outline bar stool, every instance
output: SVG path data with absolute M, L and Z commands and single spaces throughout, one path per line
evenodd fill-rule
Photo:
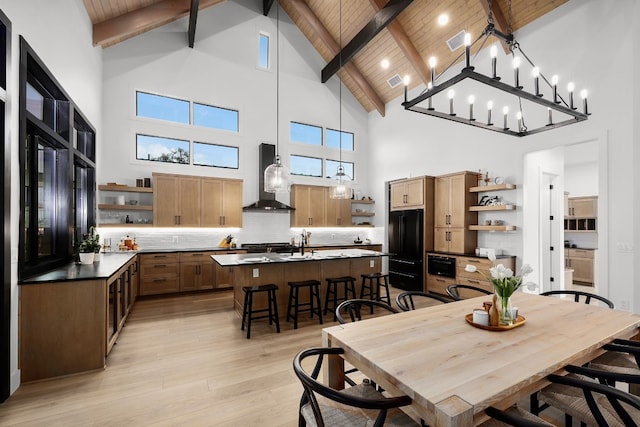
M 366 295 L 371 300 L 383 301 L 390 305 L 391 304 L 388 281 L 389 274 L 375 273 L 369 274 L 361 274 L 362 280 L 360 299 L 364 299 Z M 380 295 L 380 288 L 385 287 L 386 294 L 383 296 Z M 374 291 L 373 284 L 375 278 L 375 289 Z
M 310 317 L 313 318 L 314 313 L 318 315 L 319 323 L 323 324 L 321 309 L 320 294 L 320 281 L 316 280 L 308 280 L 304 281 L 292 281 L 288 282 L 289 288 L 289 294 L 286 321 L 293 317 L 294 325 L 294 329 L 297 329 L 298 321 L 298 314 L 301 312 L 310 312 Z M 308 288 L 309 292 L 309 302 L 300 302 L 299 295 L 300 288 Z M 293 308 L 293 314 L 290 313 Z M 307 307 L 302 309 L 299 307 Z
M 356 279 L 351 276 L 342 276 L 344 277 L 326 278 L 327 284 L 327 288 L 326 292 L 324 314 L 328 313 L 330 300 L 333 305 L 332 310 L 334 313 L 334 320 L 337 319 L 335 312 L 339 302 L 344 301 L 351 298 L 349 297 L 356 299 L 355 284 Z M 343 288 L 343 297 L 339 296 L 338 288 L 341 284 Z
M 248 286 L 241 287 L 244 293 L 245 293 L 244 302 L 242 323 L 241 330 L 244 330 L 246 322 L 247 328 L 247 339 L 250 339 L 251 325 L 252 320 L 268 318 L 270 326 L 275 322 L 277 333 L 280 333 L 280 329 L 276 296 L 276 291 L 278 290 L 278 286 L 274 284 L 264 284 L 266 285 Z M 268 301 L 267 302 L 268 308 L 253 310 L 253 297 L 255 293 L 266 292 Z M 256 314 L 265 313 L 268 312 L 268 314 L 255 316 Z

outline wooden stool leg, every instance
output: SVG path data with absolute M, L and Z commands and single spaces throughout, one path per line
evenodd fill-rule
M 310 295 L 311 302 L 312 300 L 313 302 L 313 297 L 315 294 L 315 297 L 317 305 L 317 316 L 318 314 L 320 324 L 323 324 L 322 307 L 321 309 L 320 295 L 319 286 L 317 285 L 312 286 L 313 292 L 314 295 Z M 313 315 L 313 305 L 312 307 L 312 317 Z
M 270 293 L 272 293 L 273 309 L 275 316 L 274 320 L 275 318 L 276 329 L 277 333 L 280 333 L 279 316 L 278 312 L 276 296 L 276 291 L 271 289 Z

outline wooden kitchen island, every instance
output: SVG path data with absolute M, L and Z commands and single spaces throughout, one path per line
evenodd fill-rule
M 356 294 L 360 296 L 361 274 L 377 273 L 381 271 L 381 257 L 388 255 L 377 251 L 357 249 L 340 249 L 338 250 L 328 250 L 309 252 L 302 256 L 298 253 L 293 255 L 274 253 L 223 255 L 212 255 L 213 260 L 217 263 L 216 268 L 227 269 L 232 278 L 234 297 L 234 307 L 237 313 L 242 314 L 244 298 L 242 287 L 273 283 L 278 286 L 277 299 L 280 317 L 284 319 L 288 302 L 289 282 L 315 279 L 321 282 L 321 298 L 323 302 L 326 291 L 326 277 L 352 276 L 356 278 Z M 266 298 L 261 299 L 257 295 L 254 303 L 258 307 L 262 305 L 266 306 Z M 307 294 L 302 294 L 301 299 L 309 298 Z

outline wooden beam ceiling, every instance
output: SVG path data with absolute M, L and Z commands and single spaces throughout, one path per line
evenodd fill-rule
M 286 4 L 291 6 L 305 21 L 311 28 L 314 32 L 316 36 L 325 46 L 331 54 L 335 56 L 340 51 L 340 47 L 315 14 L 303 0 L 287 0 Z M 385 115 L 385 103 L 375 91 L 355 65 L 351 62 L 342 68 L 359 87 L 363 91 L 367 97 L 375 106 L 378 112 L 383 116 Z M 282 1 L 283 5 L 286 1 Z
M 191 0 L 163 0 L 143 8 L 132 11 L 93 25 L 93 46 L 107 47 L 179 19 L 189 14 L 191 7 Z M 199 8 L 202 9 L 216 5 L 226 0 L 199 0 Z
M 497 2 L 491 2 L 491 8 L 488 0 L 479 0 L 485 12 L 488 16 L 490 9 L 491 11 L 495 28 L 501 32 L 505 34 L 509 34 L 509 26 L 502 11 L 502 10 Z M 506 54 L 510 53 L 510 47 L 504 40 L 500 40 L 500 41 Z
M 199 5 L 199 0 L 191 0 L 191 4 L 189 21 L 188 38 L 189 47 L 192 48 L 194 47 L 195 36 L 196 28 L 196 24 Z
M 382 30 L 413 2 L 413 0 L 390 0 L 382 9 L 378 10 L 373 18 L 357 33 L 355 37 L 342 48 L 339 52 L 324 68 L 321 73 L 321 81 L 324 83 L 343 66 L 347 63 Z

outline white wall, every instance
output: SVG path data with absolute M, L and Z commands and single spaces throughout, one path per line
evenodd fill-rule
M 90 22 L 81 0 L 54 2 L 46 0 L 30 0 L 26 1 L 0 0 L 0 8 L 12 22 L 12 41 L 11 72 L 8 78 L 8 104 L 11 116 L 10 122 L 11 156 L 12 161 L 11 182 L 11 189 L 19 189 L 18 146 L 18 97 L 19 35 L 23 36 L 67 93 L 97 130 L 97 143 L 101 145 L 102 107 L 102 50 L 92 47 L 92 31 Z M 17 283 L 17 263 L 19 227 L 19 192 L 14 190 L 11 195 L 12 302 L 11 325 L 11 391 L 17 389 L 19 382 L 17 339 L 18 288 Z
M 608 160 L 607 177 L 600 177 L 608 182 L 607 193 L 599 196 L 607 198 L 609 239 L 599 251 L 610 251 L 607 281 L 610 285 L 608 296 L 619 307 L 634 301 L 633 311 L 640 311 L 637 293 L 638 276 L 634 271 L 634 229 L 639 226 L 640 215 L 634 215 L 634 185 L 639 183 L 633 159 L 639 155 L 634 150 L 634 136 L 637 144 L 637 125 L 633 120 L 640 112 L 632 95 L 638 91 L 633 70 L 637 67 L 640 38 L 638 38 L 638 3 L 632 0 L 573 1 L 567 3 L 518 32 L 517 38 L 526 53 L 546 75 L 558 74 L 565 84 L 571 77 L 579 88 L 588 87 L 591 116 L 586 122 L 519 139 L 474 128 L 402 110 L 400 97 L 387 105 L 387 117 L 382 118 L 374 112 L 369 115 L 371 142 L 370 160 L 371 180 L 380 183 L 388 179 L 421 174 L 436 175 L 465 169 L 475 171 L 481 168 L 506 177 L 508 181 L 523 186 L 523 157 L 525 153 L 597 139 L 606 134 Z M 485 233 L 479 237 L 479 245 L 502 247 L 519 257 L 518 263 L 533 261 L 527 260 L 521 230 L 513 234 Z M 537 209 L 527 203 L 517 211 L 514 222 L 524 228 L 522 209 Z M 374 193 L 378 200 L 382 193 L 382 186 L 378 184 Z M 515 201 L 522 206 L 523 198 L 521 188 Z M 488 61 L 485 54 L 479 54 L 476 61 Z M 501 68 L 502 75 L 511 76 L 510 71 Z M 502 56 L 498 64 L 508 62 Z M 411 97 L 418 93 L 419 88 L 412 91 Z
M 239 178 L 244 180 L 243 197 L 245 206 L 258 199 L 258 145 L 262 142 L 276 143 L 276 60 L 271 71 L 264 71 L 257 68 L 259 30 L 270 34 L 272 47 L 277 41 L 275 4 L 269 17 L 262 16 L 260 3 L 252 0 L 235 0 L 199 12 L 194 49 L 189 48 L 186 42 L 187 18 L 121 43 L 104 51 L 104 143 L 98 151 L 98 183 L 114 181 L 134 185 L 136 178 L 151 176 L 151 172 L 158 172 Z M 319 76 L 325 62 L 284 12 L 280 10 L 280 32 L 279 151 L 284 163 L 288 165 L 290 153 L 326 158 L 324 149 L 289 142 L 289 121 L 295 121 L 338 129 L 340 124 L 338 79 L 334 76 L 327 84 L 321 84 Z M 194 138 L 202 141 L 240 146 L 240 166 L 238 170 L 184 165 L 162 164 L 135 159 L 135 136 L 137 132 L 185 139 Z M 236 133 L 167 124 L 152 120 L 135 117 L 135 90 L 140 90 L 239 110 L 240 132 Z M 289 226 L 289 214 L 244 213 L 242 230 L 210 229 L 202 234 L 184 238 L 193 245 L 208 245 L 231 232 L 243 242 L 288 241 L 294 232 Z M 367 155 L 369 148 L 367 114 L 346 88 L 342 89 L 342 129 L 355 133 L 355 152 L 342 152 L 343 161 L 355 161 L 357 185 L 364 195 L 369 195 Z M 379 229 L 315 229 L 316 242 L 340 243 L 351 242 L 358 234 L 380 243 Z M 166 237 L 184 232 L 180 230 L 154 230 L 151 234 L 141 229 L 130 231 L 142 239 L 141 244 L 162 245 Z M 329 185 L 329 179 L 294 177 L 294 183 Z M 101 234 L 119 236 L 127 230 L 101 229 Z M 278 200 L 289 204 L 289 194 L 277 195 Z M 330 158 L 339 159 L 339 150 L 330 150 Z M 332 176 L 336 171 L 326 171 Z

